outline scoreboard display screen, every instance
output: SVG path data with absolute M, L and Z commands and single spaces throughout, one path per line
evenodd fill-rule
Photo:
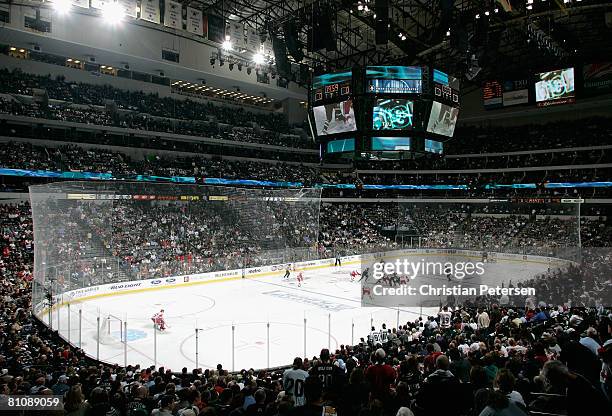
M 442 71 L 435 69 L 433 71 L 433 91 L 436 100 L 453 105 L 459 105 L 459 81 L 457 78 L 450 76 Z
M 313 110 L 317 135 L 321 136 L 326 135 L 356 131 L 357 129 L 352 99 L 340 102 L 322 105 L 314 107 Z
M 422 80 L 423 72 L 421 67 L 407 66 L 369 66 L 366 68 L 367 90 L 368 93 L 380 94 L 418 94 L 422 93 Z
M 376 151 L 410 151 L 411 147 L 411 141 L 410 137 L 371 137 L 371 150 Z
M 458 117 L 459 109 L 434 101 L 432 107 L 427 128 L 427 132 L 444 136 L 451 137 L 453 136 Z
M 497 81 L 485 81 L 482 88 L 483 95 L 483 99 L 485 108 L 490 108 L 501 107 L 503 104 L 503 91 L 501 83 Z
M 355 148 L 355 138 L 350 138 L 348 139 L 344 139 L 332 140 L 327 142 L 326 149 L 328 153 L 335 153 L 354 152 Z
M 443 152 L 443 143 L 438 141 L 436 141 L 429 139 L 425 139 L 424 146 L 425 152 L 433 153 L 438 154 L 442 154 Z
M 330 101 L 340 99 L 344 99 L 350 95 L 352 91 L 351 82 L 352 84 L 352 72 L 350 69 L 345 71 L 330 73 L 314 76 L 312 84 L 312 99 L 314 103 L 325 101 Z
M 567 103 L 574 102 L 575 93 L 574 68 L 568 68 L 559 70 L 542 73 L 537 74 L 537 80 L 535 87 L 536 102 L 540 105 L 543 103 L 554 104 Z
M 414 105 L 413 101 L 405 99 L 378 99 L 373 109 L 373 130 L 399 130 L 410 129 L 413 127 Z

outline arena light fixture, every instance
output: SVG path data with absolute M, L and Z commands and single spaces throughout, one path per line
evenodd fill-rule
M 265 57 L 260 53 L 255 53 L 253 56 L 253 62 L 256 64 L 260 65 L 264 63 L 265 61 Z
M 222 49 L 226 51 L 231 51 L 233 46 L 231 40 L 229 36 L 226 36 L 225 40 L 222 44 Z
M 66 14 L 70 11 L 72 7 L 72 3 L 71 0 L 53 0 L 52 4 L 53 8 L 58 14 L 62 15 Z
M 118 2 L 109 2 L 105 3 L 102 9 L 102 15 L 105 20 L 108 24 L 114 25 L 120 23 L 123 19 L 125 15 L 124 9 L 122 7 Z

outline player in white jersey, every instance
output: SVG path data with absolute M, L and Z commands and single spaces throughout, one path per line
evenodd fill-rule
M 294 360 L 292 368 L 287 370 L 283 373 L 283 386 L 286 395 L 293 397 L 295 406 L 302 406 L 305 404 L 304 387 L 305 380 L 310 375 L 302 369 L 303 363 L 301 358 L 297 357 Z
M 448 310 L 448 306 L 444 306 L 439 312 L 438 315 L 440 323 L 440 327 L 444 329 L 447 329 L 451 327 L 451 321 L 452 313 Z

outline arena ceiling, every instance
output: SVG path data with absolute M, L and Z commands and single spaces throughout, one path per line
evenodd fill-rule
M 265 36 L 273 35 L 286 38 L 285 26 L 289 22 L 295 25 L 298 36 L 297 42 L 306 55 L 300 62 L 312 69 L 321 67 L 325 70 L 350 67 L 355 64 L 429 64 L 461 76 L 477 67 L 481 68 L 478 78 L 494 75 L 508 77 L 573 62 L 596 62 L 612 55 L 612 1 L 603 0 L 389 0 L 389 41 L 384 45 L 377 45 L 375 39 L 375 0 L 198 0 L 205 13 L 213 13 L 256 29 Z M 322 15 L 328 16 L 335 36 L 335 47 L 313 51 L 311 47 L 313 26 L 317 32 Z M 289 59 L 297 64 L 296 59 L 290 55 Z

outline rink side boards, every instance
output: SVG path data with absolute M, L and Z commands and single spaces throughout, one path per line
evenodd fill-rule
M 289 263 L 274 265 L 249 268 L 235 270 L 211 272 L 170 277 L 113 283 L 73 290 L 55 296 L 54 310 L 70 303 L 78 303 L 97 298 L 197 285 L 224 282 L 242 279 L 244 274 L 244 279 L 258 278 L 283 274 Z M 405 249 L 399 250 L 341 257 L 342 266 L 353 265 L 360 265 L 362 259 L 394 259 L 400 256 L 418 256 L 441 255 L 450 257 L 454 256 L 473 259 L 482 259 L 482 251 L 455 249 Z M 518 262 L 544 264 L 558 266 L 570 264 L 572 261 L 551 257 L 530 255 L 488 252 L 489 259 L 506 262 Z M 306 271 L 334 267 L 335 258 L 290 263 L 296 271 Z M 48 308 L 39 303 L 33 307 L 36 316 L 41 317 L 48 313 Z

